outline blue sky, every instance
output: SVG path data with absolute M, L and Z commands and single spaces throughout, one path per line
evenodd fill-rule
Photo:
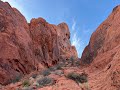
M 89 42 L 90 37 L 91 35 L 95 30 L 108 16 L 111 12 L 112 10 L 115 6 L 120 4 L 120 0 L 3 0 L 1 1 L 6 1 L 10 3 L 13 7 L 15 7 L 21 11 L 21 12 L 26 18 L 28 22 L 32 19 L 30 18 L 36 18 L 41 17 L 45 19 L 50 23 L 54 24 L 58 24 L 62 22 L 66 22 L 68 24 L 71 34 L 71 44 L 76 46 L 79 57 L 80 57 L 85 47 Z

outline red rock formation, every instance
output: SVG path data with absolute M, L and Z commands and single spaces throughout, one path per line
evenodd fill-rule
M 119 45 L 120 41 L 120 34 L 119 25 L 120 19 L 119 21 L 120 15 L 119 17 L 120 10 L 120 6 L 118 6 L 114 8 L 112 14 L 102 23 L 92 35 L 90 41 L 89 45 L 86 47 L 82 56 L 82 61 L 86 63 L 87 60 L 88 63 L 91 62 L 98 54 L 103 53 L 110 50 L 114 48 L 118 45 Z
M 52 66 L 61 60 L 66 60 L 72 56 L 76 57 L 77 59 L 77 54 L 76 50 L 74 46 L 71 46 L 69 39 L 70 39 L 70 33 L 67 24 L 63 23 L 62 23 L 58 25 L 54 25 L 50 24 L 45 20 L 41 18 L 36 19 L 32 19 L 29 24 L 27 22 L 23 15 L 17 10 L 16 9 L 11 7 L 8 3 L 4 3 L 0 1 L 0 84 L 7 84 L 11 82 L 11 80 L 18 78 L 31 72 L 36 70 L 40 70 L 46 67 Z M 55 78 L 56 80 L 57 81 L 55 86 L 51 86 L 43 87 L 41 90 L 51 89 L 56 90 L 56 85 L 59 90 L 63 89 L 76 90 L 81 90 L 81 88 L 77 83 L 72 80 L 70 80 L 66 79 L 65 75 L 69 72 L 75 72 L 79 73 L 83 72 L 87 73 L 89 78 L 87 83 L 89 84 L 89 88 L 92 90 L 119 90 L 120 88 L 120 6 L 116 6 L 118 7 L 114 8 L 112 13 L 97 29 L 92 35 L 89 44 L 85 49 L 82 55 L 81 62 L 83 64 L 85 64 L 85 66 L 80 65 L 80 69 L 77 67 L 69 66 L 64 68 L 63 71 L 64 71 L 64 75 L 59 78 L 52 73 L 51 77 Z M 8 85 L 8 87 L 6 90 L 11 90 Z M 13 88 L 17 87 L 13 85 L 12 88 Z M 19 82 L 17 86 L 18 88 L 19 86 Z
M 112 13 L 97 29 L 92 35 L 90 41 L 89 45 L 86 47 L 84 51 L 82 56 L 81 61 L 84 64 L 90 64 L 89 67 L 86 68 L 86 72 L 87 70 L 90 76 L 90 85 L 92 89 L 93 90 L 119 90 L 120 88 L 120 6 L 118 6 L 114 8 Z
M 16 9 L 11 7 L 8 3 L 3 3 L 5 2 L 0 1 L 0 84 L 7 84 L 11 82 L 11 80 L 19 77 L 19 78 L 23 75 L 27 74 L 34 70 L 42 69 L 45 66 L 49 67 L 57 63 L 59 60 L 64 59 L 71 58 L 69 57 L 73 56 L 77 57 L 77 54 L 75 48 L 72 47 L 69 40 L 70 36 L 70 33 L 68 27 L 65 23 L 62 23 L 56 26 L 48 23 L 43 19 L 42 18 L 34 19 L 31 20 L 30 24 L 28 24 L 26 20 L 22 14 Z M 64 54 L 64 58 L 63 56 Z
M 25 74 L 29 73 L 30 71 L 35 69 L 33 55 L 32 56 L 32 51 L 30 49 L 29 44 L 32 42 L 30 37 L 28 33 L 29 27 L 25 19 L 21 13 L 14 8 L 10 8 L 12 7 L 7 3 L 4 3 L 0 1 L 0 82 L 1 84 L 5 84 L 9 83 L 11 78 L 14 78 L 19 76 Z
M 78 57 L 77 56 L 76 49 L 71 46 L 70 42 L 69 38 L 70 40 L 70 34 L 67 24 L 63 23 L 60 24 L 56 26 L 57 25 L 54 25 L 47 23 L 44 19 L 40 18 L 36 19 L 32 19 L 29 25 L 30 27 L 30 35 L 34 44 L 32 45 L 34 45 L 34 49 L 35 55 L 36 56 L 38 60 L 43 60 L 39 62 L 42 62 L 44 65 L 51 66 L 55 64 L 57 64 L 58 61 L 62 59 L 66 59 L 71 57 L 72 56 Z

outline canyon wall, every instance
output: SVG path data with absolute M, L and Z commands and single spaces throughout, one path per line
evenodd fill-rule
M 120 88 L 120 6 L 116 6 L 113 10 L 109 17 L 102 23 L 92 35 L 90 39 L 89 45 L 87 46 L 83 52 L 81 59 L 81 64 L 86 66 L 87 65 L 88 65 L 87 69 L 86 69 L 91 77 L 90 80 L 90 85 L 92 88 L 92 90 L 119 90 Z
M 54 25 L 50 24 L 45 20 L 41 18 L 36 19 L 32 19 L 28 24 L 25 18 L 17 9 L 13 8 L 8 4 L 10 3 L 0 1 L 0 84 L 7 84 L 9 83 L 14 79 L 18 77 L 22 77 L 24 75 L 28 74 L 33 71 L 38 70 L 40 70 L 46 67 L 49 67 L 55 64 L 61 60 L 66 60 L 73 56 L 76 58 L 77 58 L 77 53 L 75 47 L 70 45 L 70 34 L 69 29 L 66 23 L 62 23 L 58 25 Z
M 69 29 L 66 23 L 61 23 L 57 25 L 49 24 L 47 21 L 42 18 L 36 18 L 38 19 L 33 18 L 28 24 L 25 18 L 17 9 L 13 8 L 7 3 L 0 1 L 0 84 L 5 85 L 11 83 L 11 81 L 19 77 L 19 78 L 32 72 L 33 71 L 39 71 L 43 69 L 54 65 L 63 60 L 67 60 L 72 57 L 78 58 L 77 56 L 77 52 L 74 46 L 71 46 L 70 39 L 70 34 Z M 115 7 L 110 15 L 96 30 L 92 35 L 89 43 L 84 50 L 82 56 L 80 60 L 80 66 L 75 67 L 77 66 L 66 68 L 68 69 L 63 70 L 64 72 L 71 71 L 77 72 L 79 73 L 84 72 L 88 74 L 88 80 L 89 88 L 93 90 L 119 90 L 120 88 L 120 6 L 116 6 L 118 7 Z M 71 86 L 74 88 L 78 86 L 74 81 L 72 86 L 68 84 L 70 83 L 66 83 L 67 87 L 65 88 L 70 88 L 67 86 Z M 63 82 L 67 81 L 66 77 L 62 82 Z M 60 89 L 62 86 L 62 84 L 60 84 Z

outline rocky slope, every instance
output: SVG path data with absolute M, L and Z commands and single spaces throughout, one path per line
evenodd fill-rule
M 115 7 L 112 12 L 110 16 L 102 23 L 92 35 L 89 44 L 83 52 L 80 63 L 77 58 L 77 53 L 74 46 L 71 46 L 69 39 L 70 37 L 70 33 L 68 27 L 64 22 L 58 25 L 54 25 L 50 24 L 41 18 L 31 20 L 30 23 L 27 23 L 24 17 L 16 9 L 11 7 L 8 3 L 4 3 L 0 1 L 0 58 L 0 84 L 9 84 L 12 79 L 12 83 L 5 87 L 0 85 L 0 90 L 17 90 L 15 89 L 22 90 L 120 90 L 120 6 Z M 27 75 L 17 83 L 13 84 L 15 82 L 19 80 L 16 80 L 24 75 Z M 46 67 L 50 68 L 43 70 L 40 70 Z M 81 80 L 85 80 L 85 82 L 81 82 Z M 81 78 L 82 73 L 87 75 L 83 75 Z M 72 76 L 69 74 L 72 73 Z
M 58 25 L 54 25 L 47 23 L 44 19 L 40 18 L 36 19 L 32 19 L 30 23 L 27 23 L 26 19 L 24 17 L 17 9 L 13 8 L 8 4 L 10 3 L 5 3 L 1 1 L 0 2 L 0 84 L 8 84 L 12 82 L 15 78 L 19 78 L 31 72 L 36 70 L 40 70 L 46 67 L 53 66 L 51 65 L 57 64 L 58 61 L 65 59 L 65 60 L 73 56 L 77 58 L 77 53 L 75 47 L 70 45 L 70 33 L 67 24 L 63 23 L 62 23 Z

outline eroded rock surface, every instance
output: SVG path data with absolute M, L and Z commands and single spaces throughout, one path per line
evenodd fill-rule
M 73 47 L 75 46 L 71 46 L 70 42 L 69 38 L 70 40 L 70 34 L 69 29 L 66 23 L 62 23 L 56 26 L 57 25 L 48 24 L 50 23 L 46 22 L 43 18 L 40 18 L 36 19 L 32 19 L 29 25 L 30 29 L 30 35 L 32 39 L 34 47 L 35 56 L 36 56 L 38 60 L 42 60 L 43 61 L 39 61 L 43 64 L 49 67 L 50 66 L 57 64 L 57 62 L 63 59 L 67 59 L 71 57 L 72 56 L 76 57 L 77 59 L 77 53 L 75 48 Z
M 32 19 L 28 24 L 24 17 L 19 11 L 14 8 L 11 7 L 8 3 L 4 3 L 0 1 L 0 84 L 4 85 L 10 83 L 12 79 L 13 80 L 21 77 L 24 75 L 29 78 L 25 78 L 25 80 L 30 78 L 31 79 L 31 76 L 25 74 L 28 74 L 33 71 L 36 71 L 38 75 L 37 76 L 38 78 L 42 78 L 41 77 L 40 73 L 36 70 L 40 70 L 45 67 L 49 67 L 55 65 L 56 67 L 57 62 L 66 60 L 70 58 L 71 57 L 75 57 L 76 61 L 75 64 L 70 64 L 74 61 L 68 62 L 62 62 L 62 63 L 66 64 L 62 66 L 62 69 L 59 67 L 61 70 L 51 71 L 51 73 L 48 77 L 55 79 L 55 81 L 54 85 L 48 86 L 39 89 L 42 90 L 87 90 L 83 88 L 90 87 L 86 89 L 95 90 L 120 90 L 120 6 L 115 7 L 112 12 L 110 16 L 102 23 L 92 35 L 88 47 L 87 45 L 85 49 L 83 52 L 80 64 L 80 66 L 78 66 L 79 62 L 77 57 L 77 53 L 75 47 L 70 45 L 70 34 L 69 29 L 66 23 L 62 23 L 58 25 L 49 24 L 47 21 L 42 18 L 34 19 Z M 80 84 L 80 85 L 73 80 L 67 79 L 66 75 L 72 72 L 79 73 L 86 73 L 88 76 L 88 78 L 87 87 L 86 84 Z M 16 88 L 23 88 L 23 84 L 22 86 L 23 81 L 21 80 L 20 82 L 13 84 L 11 84 L 5 87 L 0 85 L 0 89 L 3 88 L 3 90 L 16 90 Z M 36 82 L 36 79 L 34 79 L 31 81 Z
M 97 29 L 92 35 L 88 46 L 85 49 L 82 56 L 81 61 L 82 64 L 88 64 L 89 68 L 88 66 L 87 69 L 91 77 L 90 82 L 92 89 L 93 90 L 119 90 L 120 88 L 120 54 L 120 6 L 118 6 L 114 8 L 111 14 Z
M 28 24 L 26 20 L 22 14 L 16 9 L 11 7 L 8 3 L 3 3 L 5 2 L 0 1 L 0 84 L 6 84 L 10 83 L 13 79 L 17 78 L 21 78 L 22 76 L 27 74 L 33 71 L 37 70 L 41 70 L 42 68 L 51 66 L 55 64 L 62 59 L 66 59 L 72 57 L 70 56 L 75 56 L 77 59 L 77 56 L 76 49 L 72 47 L 69 40 L 70 36 L 69 28 L 68 28 L 67 24 L 63 23 L 62 23 L 58 25 L 54 25 L 47 23 L 44 19 L 40 18 L 36 19 L 32 19 L 30 23 Z

